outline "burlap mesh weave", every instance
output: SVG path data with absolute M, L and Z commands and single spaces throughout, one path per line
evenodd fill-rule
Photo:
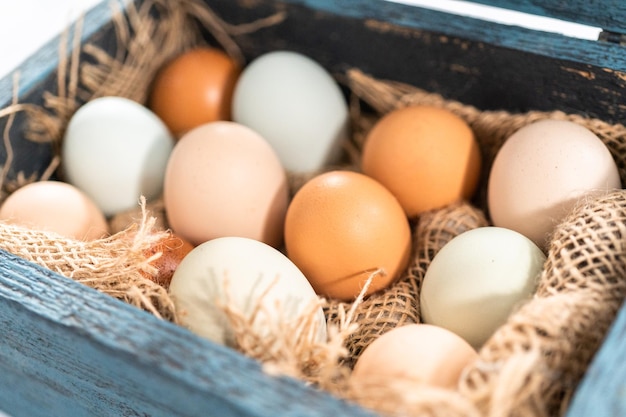
M 350 386 L 345 377 L 361 352 L 377 337 L 395 327 L 420 321 L 419 289 L 428 265 L 443 245 L 462 232 L 489 224 L 485 201 L 487 171 L 499 147 L 515 131 L 528 123 L 547 118 L 569 120 L 586 126 L 603 140 L 616 160 L 623 183 L 626 179 L 626 127 L 556 111 L 513 114 L 502 111 L 483 111 L 404 84 L 372 78 L 355 69 L 346 73 L 344 82 L 352 94 L 352 103 L 365 102 L 377 112 L 372 115 L 353 111 L 353 138 L 346 146 L 348 165 L 341 168 L 358 169 L 359 152 L 367 132 L 378 117 L 396 108 L 420 103 L 447 108 L 470 123 L 483 152 L 483 181 L 475 198 L 423 214 L 413 222 L 413 259 L 406 271 L 390 288 L 353 304 L 328 300 L 325 307 L 329 325 L 345 329 L 345 312 L 351 309 L 354 328 L 346 332 L 341 355 L 302 355 L 313 372 L 297 368 L 299 363 L 285 353 L 270 359 L 272 371 L 305 378 L 314 374 L 309 382 L 386 415 L 409 416 L 502 416 L 539 417 L 563 414 L 575 389 L 626 294 L 626 235 L 626 194 L 622 191 L 585 199 L 555 231 L 536 295 L 512 314 L 508 320 L 479 351 L 479 360 L 470 366 L 455 391 L 425 387 L 410 389 L 400 386 Z M 152 0 L 138 10 L 131 8 L 127 20 L 116 19 L 120 49 L 113 57 L 91 44 L 82 49 L 93 61 L 80 66 L 74 61 L 61 68 L 67 74 L 76 76 L 65 86 L 66 77 L 61 75 L 59 92 L 46 94 L 45 109 L 16 105 L 13 111 L 26 111 L 32 122 L 27 138 L 60 142 L 63 127 L 79 102 L 103 95 L 121 95 L 144 102 L 150 78 L 168 58 L 200 41 L 198 28 L 207 28 L 234 58 L 242 59 L 230 34 L 280 22 L 284 15 L 271 16 L 265 21 L 238 29 L 220 21 L 201 0 Z M 166 227 L 162 206 L 156 201 L 154 210 L 160 212 L 160 224 L 146 223 L 135 212 L 117 220 L 113 237 L 90 243 L 70 241 L 43 233 L 0 224 L 2 248 L 173 321 L 176 316 L 167 293 L 137 272 L 150 267 L 139 251 Z M 289 176 L 292 193 L 312 174 Z M 252 344 L 247 352 L 259 357 L 258 344 Z M 8 192 L 20 185 L 3 183 L 3 191 Z M 245 322 L 239 322 L 241 337 L 248 330 Z M 339 365 L 348 369 L 347 373 L 331 370 Z M 338 332 L 332 341 L 336 345 L 344 333 Z M 159 11 L 158 20 L 150 10 L 153 6 Z M 0 116 L 6 116 L 11 111 L 0 111 Z
M 454 237 L 465 231 L 487 225 L 487 221 L 482 211 L 465 202 L 460 202 L 441 209 L 428 212 L 422 215 L 417 225 L 413 227 L 413 255 L 409 267 L 393 285 L 384 291 L 373 294 L 357 305 L 355 320 L 359 326 L 345 341 L 350 354 L 346 362 L 351 366 L 365 348 L 380 335 L 398 326 L 420 322 L 419 311 L 419 289 L 429 264 L 441 248 Z M 325 310 L 330 324 L 336 321 L 338 309 L 347 310 L 352 306 L 348 303 L 331 300 Z
M 105 238 L 85 242 L 68 238 L 44 231 L 34 230 L 0 221 L 0 248 L 88 286 L 143 309 L 165 320 L 176 321 L 174 306 L 165 289 L 147 277 L 157 272 L 150 264 L 151 259 L 145 252 L 151 245 L 167 235 L 166 232 L 154 230 L 155 219 L 147 216 L 146 212 L 139 222 L 121 232 Z

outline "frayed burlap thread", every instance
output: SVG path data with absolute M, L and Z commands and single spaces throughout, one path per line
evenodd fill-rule
M 469 202 L 461 201 L 443 208 L 424 213 L 413 230 L 412 243 L 413 241 L 412 258 L 408 267 L 398 280 L 389 288 L 371 295 L 358 303 L 355 309 L 354 321 L 359 327 L 346 338 L 346 343 L 349 353 L 345 360 L 346 365 L 352 367 L 364 349 L 381 335 L 396 327 L 420 322 L 419 307 L 419 290 L 427 268 L 434 257 L 443 246 L 454 237 L 466 231 L 487 225 L 487 221 L 482 211 L 474 207 Z M 339 316 L 338 312 L 352 308 L 352 303 L 329 300 L 325 310 L 329 324 L 335 324 Z
M 42 266 L 69 278 L 145 310 L 165 320 L 176 322 L 175 310 L 166 290 L 148 278 L 157 272 L 150 263 L 153 259 L 146 255 L 146 250 L 153 244 L 166 236 L 167 232 L 158 232 L 154 230 L 154 218 L 144 216 L 140 223 L 121 232 L 105 238 L 91 241 L 83 241 L 67 238 L 54 233 L 38 230 L 34 230 L 0 221 L 0 249 Z
M 568 120 L 586 127 L 598 136 L 608 148 L 617 164 L 622 182 L 626 185 L 626 125 L 614 124 L 576 114 L 568 114 L 561 111 L 531 111 L 523 113 L 512 113 L 505 111 L 483 111 L 475 107 L 452 100 L 448 100 L 439 94 L 429 92 L 404 83 L 377 79 L 368 75 L 357 69 L 347 71 L 346 82 L 353 94 L 373 108 L 378 114 L 382 115 L 399 108 L 415 105 L 429 105 L 444 108 L 454 113 L 466 121 L 472 129 L 480 146 L 483 159 L 483 174 L 478 198 L 484 205 L 488 171 L 497 152 L 508 137 L 525 125 L 544 119 Z
M 383 383 L 373 383 L 369 381 L 359 381 L 351 379 L 348 384 L 348 390 L 342 395 L 368 409 L 373 410 L 382 416 L 389 417 L 483 417 L 480 411 L 469 399 L 454 391 L 438 387 L 425 385 L 420 383 L 414 383 L 405 379 L 399 380 L 386 379 Z
M 226 317 L 233 333 L 235 348 L 262 363 L 265 371 L 270 374 L 279 376 L 288 375 L 314 385 L 320 389 L 331 390 L 337 394 L 344 391 L 349 374 L 349 369 L 340 363 L 348 354 L 344 342 L 346 338 L 357 326 L 353 323 L 345 321 L 327 326 L 320 318 L 320 309 L 326 301 L 321 298 L 311 301 L 297 317 L 283 315 L 280 304 L 270 311 L 263 306 L 261 297 L 253 303 L 250 313 L 243 312 L 227 299 L 219 305 Z M 320 326 L 324 326 L 326 338 L 320 337 Z M 263 327 L 257 324 L 264 323 Z
M 451 240 L 462 233 L 476 228 L 488 226 L 488 221 L 483 211 L 466 201 L 461 201 L 436 210 L 424 213 L 420 216 L 413 240 L 417 248 L 416 258 L 408 273 L 415 278 L 418 288 L 420 288 L 428 267 L 439 251 Z
M 483 416 L 551 416 L 564 414 L 573 393 L 604 336 L 626 294 L 626 258 L 624 226 L 626 219 L 626 198 L 622 190 L 608 195 L 586 198 L 554 232 L 546 264 L 539 283 L 536 296 L 529 302 L 520 307 L 480 350 L 480 359 L 470 367 L 460 382 L 458 393 Z M 626 174 L 626 127 L 559 111 L 513 114 L 502 111 L 485 112 L 402 83 L 374 79 L 357 70 L 350 70 L 347 77 L 352 93 L 383 115 L 395 109 L 412 105 L 432 105 L 447 108 L 470 123 L 483 152 L 484 170 L 478 206 L 484 208 L 486 183 L 485 176 L 498 150 L 508 137 L 518 129 L 537 120 L 548 119 L 568 120 L 585 126 L 597 135 L 610 150 L 618 166 L 623 182 Z M 383 395 L 375 402 L 373 393 L 367 392 L 359 402 L 385 414 L 396 415 L 395 410 L 404 407 L 388 404 Z M 405 415 L 443 415 L 445 410 L 453 410 L 448 406 L 442 406 L 440 414 L 422 404 Z M 436 251 L 436 246 L 414 275 L 422 277 Z M 450 392 L 444 402 L 451 401 L 456 393 Z M 469 415 L 471 408 L 453 415 Z M 390 398 L 397 394 L 386 393 Z
M 139 225 L 142 222 L 144 207 L 136 207 L 118 213 L 109 219 L 109 231 L 113 234 L 123 231 L 135 225 Z M 160 231 L 169 229 L 163 198 L 157 198 L 145 204 L 145 210 L 147 210 L 155 220 L 154 229 Z
M 250 23 L 234 26 L 220 19 L 202 0 L 149 0 L 141 3 L 138 10 L 130 2 L 126 10 L 126 17 L 118 12 L 114 19 L 118 43 L 117 52 L 113 55 L 93 44 L 86 44 L 82 51 L 89 56 L 92 62 L 85 62 L 81 67 L 80 78 L 81 84 L 84 88 L 84 101 L 103 96 L 122 96 L 141 103 L 146 103 L 150 90 L 150 85 L 156 74 L 169 60 L 191 48 L 207 44 L 203 36 L 203 31 L 207 31 L 213 35 L 222 48 L 241 65 L 245 64 L 243 54 L 231 36 L 257 31 L 263 27 L 276 24 L 282 21 L 285 16 L 280 12 Z

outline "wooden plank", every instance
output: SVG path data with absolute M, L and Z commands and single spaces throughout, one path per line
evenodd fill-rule
M 622 71 L 626 71 L 626 50 L 622 46 L 583 39 L 574 39 L 560 34 L 537 31 L 516 26 L 511 26 L 424 8 L 375 0 L 362 0 L 355 2 L 348 0 L 285 0 L 286 2 L 306 6 L 310 9 L 358 19 L 382 21 L 387 24 L 459 38 L 563 60 Z
M 626 71 L 626 50 L 618 45 L 579 39 L 572 39 L 561 35 L 541 32 L 460 16 L 452 16 L 447 13 L 411 6 L 378 0 L 362 0 L 355 2 L 348 0 L 284 0 L 283 3 L 306 6 L 312 13 L 323 12 L 355 19 L 369 20 L 384 22 L 389 25 L 450 36 L 527 52 L 543 56 L 620 71 Z M 25 63 L 20 69 L 21 76 L 20 93 L 28 91 L 45 78 L 58 65 L 58 46 L 61 38 L 55 38 Z M 106 1 L 89 11 L 86 16 L 85 29 L 82 38 L 86 39 L 104 25 L 110 18 L 110 7 Z M 4 107 L 10 101 L 12 76 L 0 79 L 0 107 Z M 610 4 L 599 8 L 615 16 L 626 13 L 626 3 L 619 0 L 611 0 Z M 491 0 L 482 3 L 501 3 L 511 8 L 518 3 L 513 0 Z M 222 0 L 207 0 L 208 4 L 220 9 Z M 234 2 L 237 8 L 251 8 L 244 2 Z M 532 1 L 527 0 L 519 4 L 533 5 Z M 565 2 L 549 2 L 557 5 Z M 587 4 L 581 0 L 576 3 Z M 520 9 L 531 6 L 519 6 Z M 532 6 L 539 10 L 540 6 Z
M 626 116 L 626 71 L 609 70 L 603 65 L 615 65 L 626 70 L 625 49 L 619 46 L 546 35 L 546 41 L 541 43 L 539 33 L 516 30 L 518 37 L 515 46 L 505 46 L 489 28 L 464 26 L 448 15 L 409 6 L 387 3 L 381 8 L 379 0 L 363 0 L 359 2 L 320 0 L 291 0 L 284 2 L 255 1 L 253 6 L 247 6 L 245 1 L 214 1 L 210 4 L 225 20 L 235 24 L 247 22 L 279 10 L 286 10 L 288 18 L 280 24 L 236 39 L 250 59 L 274 49 L 291 49 L 307 54 L 339 76 L 349 68 L 356 67 L 378 78 L 402 81 L 485 110 L 504 109 L 514 112 L 560 109 L 564 111 L 597 117 L 609 122 L 625 120 Z M 557 43 L 550 44 L 550 39 L 559 39 L 559 49 L 569 59 L 553 57 Z M 472 34 L 472 38 L 489 40 L 470 40 L 461 36 L 449 36 L 448 32 L 460 32 L 461 27 L 466 35 Z M 534 43 L 523 38 L 527 32 Z M 524 42 L 528 51 L 518 49 Z M 602 65 L 591 65 L 595 61 L 602 61 Z M 621 55 L 623 62 L 616 62 Z
M 476 3 L 498 7 L 522 12 L 540 16 L 544 16 L 579 23 L 620 33 L 626 33 L 626 3 L 622 0 L 570 0 L 566 1 L 558 0 L 473 0 L 472 3 Z
M 567 417 L 607 417 L 626 416 L 626 305 L 624 303 L 601 348 L 594 358 L 572 401 Z
M 181 327 L 160 320 L 131 306 L 0 250 L 0 326 L 2 333 L 0 346 L 0 405 L 14 417 L 75 416 L 205 416 L 209 414 L 223 417 L 264 416 L 286 416 L 319 417 L 333 415 L 372 417 L 372 414 L 290 378 L 277 378 L 266 375 L 258 363 L 232 350 L 199 338 Z

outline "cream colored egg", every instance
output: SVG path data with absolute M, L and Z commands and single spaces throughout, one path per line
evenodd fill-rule
M 608 149 L 598 137 L 585 127 L 569 121 L 553 120 L 543 120 L 525 126 L 509 137 L 498 152 L 489 174 L 488 191 L 488 207 L 494 225 L 515 230 L 527 236 L 545 251 L 554 228 L 573 208 L 578 201 L 588 195 L 621 188 L 621 183 L 617 166 Z
M 356 362 L 351 378 L 361 384 L 369 382 L 401 387 L 407 384 L 422 384 L 446 388 L 454 388 L 465 368 L 478 357 L 477 352 L 463 339 L 457 335 L 443 328 L 425 324 L 409 324 L 389 331 L 378 338 L 367 347 Z M 408 385 L 413 389 L 414 385 Z
M 278 248 L 283 240 L 283 227 L 288 201 L 288 187 L 286 173 L 274 151 L 261 135 L 245 126 L 233 122 L 219 121 L 206 124 L 191 130 L 178 141 L 167 164 L 164 180 L 164 204 L 169 224 L 172 230 L 195 245 L 220 237 L 237 236 L 259 240 Z
M 238 237 L 224 237 L 208 241 L 198 246 L 186 255 L 174 273 L 169 290 L 182 324 L 196 334 L 220 344 L 235 346 L 234 333 L 223 308 L 227 305 L 241 313 L 241 317 L 250 322 L 255 333 L 263 336 L 298 328 L 303 318 L 312 311 L 315 315 L 314 325 L 293 332 L 293 336 L 298 339 L 302 337 L 312 341 L 326 341 L 326 324 L 324 315 L 315 293 L 303 274 L 287 257 L 273 247 L 253 239 Z M 259 312 L 255 313 L 258 306 Z
M 498 227 L 482 227 L 462 233 L 450 241 L 437 253 L 426 272 L 420 294 L 421 315 L 424 322 L 446 328 L 467 340 L 473 347 L 478 348 L 504 323 L 515 308 L 532 296 L 546 257 L 540 249 L 530 240 L 518 232 Z
M 91 240 L 103 237 L 108 234 L 108 225 L 104 215 L 92 199 L 73 185 L 57 181 L 40 181 L 23 186 L 11 194 L 5 201 L 0 209 L 0 219 L 32 229 L 54 232 L 66 237 L 81 240 Z

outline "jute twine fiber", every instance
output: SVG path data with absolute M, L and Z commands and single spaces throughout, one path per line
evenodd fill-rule
M 109 237 L 86 242 L 64 237 L 51 232 L 30 229 L 0 221 L 0 249 L 7 251 L 95 289 L 143 309 L 162 319 L 176 322 L 174 306 L 165 289 L 148 278 L 157 272 L 150 262 L 161 254 L 150 257 L 145 254 L 150 246 L 168 234 L 154 230 L 155 218 L 147 216 L 147 211 L 140 223 Z
M 297 376 L 327 391 L 387 415 L 420 416 L 549 416 L 563 414 L 576 387 L 626 294 L 624 226 L 626 219 L 626 196 L 622 191 L 583 200 L 554 233 L 535 297 L 520 307 L 480 350 L 479 360 L 467 369 L 456 390 L 390 384 L 369 386 L 349 379 L 351 364 L 373 339 L 394 327 L 419 321 L 419 288 L 430 261 L 447 241 L 464 231 L 487 225 L 483 182 L 477 198 L 471 202 L 460 202 L 420 216 L 413 224 L 413 260 L 403 275 L 389 290 L 348 304 L 321 299 L 328 317 L 329 337 L 326 343 L 307 345 L 273 335 L 273 351 L 260 349 L 267 340 L 250 334 L 251 324 L 229 305 L 223 306 L 233 324 L 241 351 L 264 362 L 268 372 Z M 243 59 L 232 36 L 278 23 L 286 16 L 279 14 L 235 28 L 222 21 L 200 0 L 154 0 L 144 2 L 139 10 L 130 9 L 127 18 L 114 18 L 120 47 L 113 56 L 89 44 L 80 52 L 91 57 L 84 63 L 77 52 L 60 69 L 58 92 L 47 94 L 44 108 L 16 104 L 0 116 L 26 111 L 31 121 L 30 139 L 60 143 L 65 123 L 81 102 L 103 95 L 121 95 L 145 103 L 151 77 L 169 58 L 201 42 L 201 29 L 208 30 L 231 55 Z M 429 104 L 447 108 L 465 119 L 474 131 L 482 149 L 486 172 L 500 146 L 514 131 L 531 122 L 546 118 L 570 120 L 588 127 L 602 139 L 616 159 L 623 182 L 626 178 L 626 128 L 559 112 L 533 112 L 522 114 L 485 112 L 400 83 L 375 79 L 353 69 L 346 74 L 345 82 L 352 94 L 352 104 L 363 101 L 376 110 L 375 116 L 353 111 L 353 140 L 347 145 L 349 168 L 358 170 L 359 151 L 366 134 L 378 117 L 394 109 L 414 104 Z M 131 259 L 145 243 L 154 238 L 156 221 L 140 216 L 139 226 L 122 222 L 120 233 L 93 244 L 72 242 L 2 225 L 15 240 L 9 250 L 36 262 L 45 261 L 53 269 L 169 319 L 172 312 L 167 294 L 143 287 L 134 272 L 115 273 L 112 258 L 127 259 L 137 270 L 148 268 L 145 258 Z M 126 234 L 121 252 L 106 245 Z M 306 178 L 291 176 L 293 193 Z M 100 258 L 105 246 L 109 252 Z M 76 271 L 90 271 L 83 276 Z

